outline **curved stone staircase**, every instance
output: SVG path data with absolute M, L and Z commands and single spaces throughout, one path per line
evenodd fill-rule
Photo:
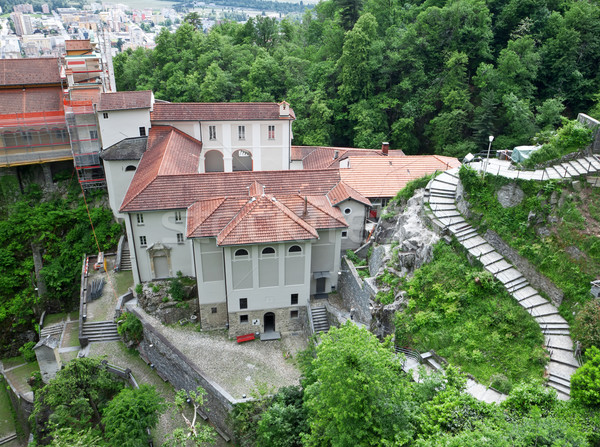
M 445 172 L 430 181 L 426 189 L 425 200 L 431 209 L 427 211 L 432 222 L 442 230 L 455 236 L 461 245 L 473 256 L 480 260 L 486 270 L 493 274 L 528 313 L 535 319 L 544 335 L 547 349 L 550 355 L 550 361 L 546 368 L 548 381 L 548 385 L 556 389 L 559 398 L 565 400 L 570 399 L 570 377 L 580 365 L 573 354 L 573 344 L 570 337 L 569 326 L 565 319 L 560 316 L 556 307 L 541 296 L 538 292 L 517 269 L 492 247 L 462 216 L 455 203 L 457 187 L 459 183 L 458 172 L 459 167 Z M 588 165 L 596 170 L 600 170 L 600 162 L 594 158 Z M 502 173 L 499 169 L 495 174 Z M 565 168 L 565 173 L 570 169 Z M 580 175 L 578 170 L 576 175 Z

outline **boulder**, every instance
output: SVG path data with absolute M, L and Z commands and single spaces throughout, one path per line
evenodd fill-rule
M 521 203 L 525 196 L 524 192 L 521 189 L 516 183 L 512 183 L 502 186 L 497 193 L 497 198 L 499 202 L 503 208 L 508 208 L 513 207 Z

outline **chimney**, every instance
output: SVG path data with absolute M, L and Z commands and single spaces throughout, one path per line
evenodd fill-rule
M 338 158 L 339 156 L 339 151 L 335 150 L 334 153 L 333 158 L 334 160 Z
M 387 156 L 389 152 L 389 142 L 383 142 L 382 145 L 382 154 Z
M 279 103 L 279 113 L 280 117 L 286 116 L 290 116 L 289 105 L 290 104 L 285 101 L 281 101 L 283 102 Z
M 307 214 L 307 196 L 305 196 L 304 199 L 304 207 L 303 216 L 306 216 Z

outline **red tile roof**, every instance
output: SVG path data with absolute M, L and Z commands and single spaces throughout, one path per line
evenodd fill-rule
M 364 196 L 371 198 L 382 198 L 395 196 L 409 181 L 437 171 L 443 171 L 461 165 L 457 158 L 433 155 L 422 155 L 420 156 L 388 157 L 366 157 L 352 156 L 348 158 L 349 168 L 340 168 L 340 174 L 342 181 Z
M 331 203 L 334 206 L 348 199 L 352 199 L 367 206 L 371 206 L 370 200 L 343 182 L 341 182 L 333 188 L 327 195 L 327 197 Z
M 65 40 L 65 45 L 66 51 L 81 50 L 87 50 L 87 49 L 91 50 L 92 49 L 89 38 L 88 40 Z
M 121 92 L 105 93 L 101 93 L 98 111 L 109 111 L 133 109 L 151 108 L 152 104 L 151 101 L 152 93 L 149 89 L 145 91 Z
M 100 99 L 101 91 L 99 88 L 95 87 L 96 88 L 72 88 L 69 93 L 71 101 L 90 101 L 95 104 L 98 104 Z
M 61 82 L 59 66 L 57 58 L 29 58 L 27 59 L 0 59 L 0 86 L 22 86 L 33 85 L 56 84 Z
M 174 103 L 156 102 L 151 117 L 151 121 L 184 121 L 188 120 L 199 121 L 226 121 L 249 120 L 264 120 L 295 119 L 294 111 L 290 108 L 290 116 L 280 117 L 279 112 L 279 104 L 275 103 Z
M 63 93 L 61 87 L 47 87 L 16 89 L 10 89 L 0 90 L 0 114 L 26 113 L 59 111 L 63 111 Z
M 293 161 L 303 160 L 303 169 L 315 169 L 338 168 L 340 160 L 351 156 L 367 156 L 386 157 L 381 150 L 334 147 L 298 146 L 292 146 L 291 155 Z M 405 155 L 402 150 L 397 149 L 395 150 L 390 150 L 387 156 L 394 157 Z

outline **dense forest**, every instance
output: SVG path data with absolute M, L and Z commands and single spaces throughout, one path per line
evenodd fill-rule
M 408 153 L 434 153 L 457 156 L 486 149 L 489 135 L 495 135 L 494 148 L 503 149 L 530 142 L 538 132 L 556 128 L 562 115 L 573 119 L 580 111 L 598 116 L 600 108 L 600 5 L 595 1 L 513 0 L 411 0 L 404 2 L 373 0 L 328 0 L 307 11 L 300 22 L 259 17 L 244 24 L 222 23 L 205 34 L 186 24 L 173 33 L 163 30 L 157 38 L 155 50 L 129 50 L 114 59 L 118 90 L 152 89 L 158 99 L 173 101 L 289 101 L 296 113 L 294 144 L 377 147 L 385 140 Z

